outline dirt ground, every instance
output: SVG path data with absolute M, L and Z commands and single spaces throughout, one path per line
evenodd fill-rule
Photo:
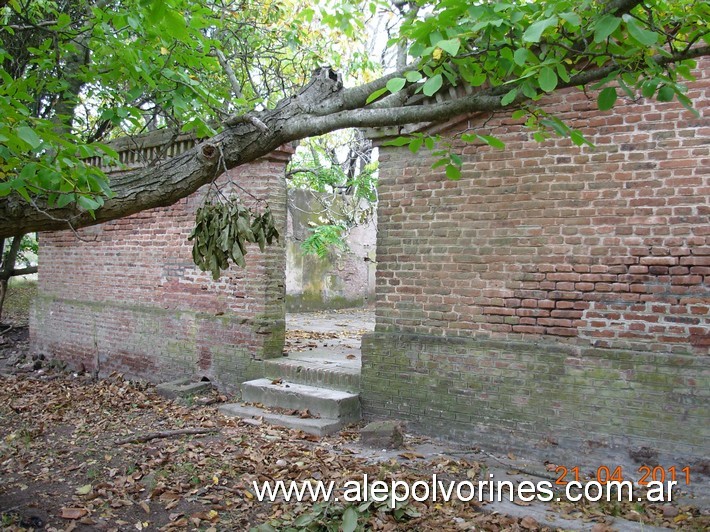
M 357 445 L 357 426 L 334 437 L 320 438 L 250 420 L 224 417 L 215 407 L 229 399 L 216 392 L 181 403 L 166 400 L 155 393 L 153 385 L 126 381 L 118 374 L 102 380 L 66 372 L 50 361 L 33 359 L 28 349 L 26 328 L 17 327 L 0 337 L 0 524 L 4 530 L 326 530 L 406 530 L 553 530 L 542 524 L 546 517 L 522 505 L 511 516 L 487 505 L 456 501 L 442 504 L 411 502 L 394 510 L 375 505 L 346 508 L 334 505 L 258 501 L 251 482 L 273 480 L 333 480 L 342 486 L 348 479 L 360 480 L 366 472 L 371 479 L 416 481 L 429 480 L 434 472 L 444 479 L 473 480 L 484 476 L 488 466 L 468 456 L 442 453 L 418 454 L 424 439 L 407 434 L 404 448 L 378 460 Z M 547 505 L 575 529 L 612 530 L 657 526 L 695 530 L 710 529 L 710 515 L 689 505 L 639 503 L 573 504 L 564 501 Z M 167 436 L 166 431 L 201 428 L 206 434 Z M 161 437 L 134 443 L 121 443 L 121 438 L 157 436 Z

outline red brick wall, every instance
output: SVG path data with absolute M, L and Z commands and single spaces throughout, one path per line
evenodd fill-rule
M 191 243 L 186 239 L 194 224 L 194 216 L 206 190 L 202 189 L 195 194 L 169 207 L 150 210 L 123 219 L 78 231 L 82 241 L 70 231 L 40 234 L 39 282 L 40 296 L 33 311 L 30 336 L 36 349 L 67 361 L 73 366 L 106 373 L 114 371 L 159 382 L 180 377 L 206 377 L 232 388 L 257 370 L 258 360 L 281 355 L 284 331 L 284 277 L 285 249 L 283 240 L 262 253 L 254 245 L 247 256 L 247 268 L 232 267 L 216 281 L 195 267 L 191 258 Z M 284 174 L 288 153 L 276 152 L 270 156 L 231 171 L 230 178 L 257 197 L 267 199 L 277 220 L 280 232 L 284 235 L 286 206 Z M 247 206 L 254 202 L 250 198 L 236 190 Z
M 461 181 L 447 180 L 442 169 L 430 170 L 433 160 L 425 149 L 415 157 L 405 149 L 381 148 L 380 233 L 378 256 L 378 328 L 437 335 L 484 334 L 490 336 L 526 334 L 568 338 L 602 347 L 620 346 L 660 351 L 707 353 L 710 346 L 708 319 L 710 291 L 710 123 L 710 61 L 689 93 L 702 116 L 695 117 L 676 102 L 658 105 L 642 99 L 600 114 L 593 99 L 578 91 L 567 92 L 544 107 L 584 133 L 596 147 L 575 147 L 569 140 L 555 139 L 538 144 L 514 120 L 484 117 L 459 123 L 454 129 L 470 128 L 497 136 L 506 143 L 506 150 L 455 143 L 455 150 L 464 157 Z
M 613 111 L 598 112 L 594 95 L 571 90 L 547 99 L 544 106 L 596 144 L 580 147 L 557 137 L 538 144 L 519 122 L 500 116 L 477 116 L 445 126 L 444 135 L 467 129 L 497 136 L 506 143 L 505 151 L 451 141 L 463 160 L 461 180 L 447 180 L 443 168 L 432 170 L 434 159 L 424 148 L 415 156 L 405 148 L 381 147 L 378 223 L 376 331 L 363 340 L 362 398 L 365 415 L 405 419 L 423 431 L 478 443 L 508 444 L 520 437 L 526 450 L 536 446 L 560 453 L 564 444 L 575 453 L 589 449 L 643 446 L 674 455 L 703 456 L 710 440 L 710 149 L 710 61 L 703 61 L 689 92 L 701 116 L 696 117 L 676 102 L 620 101 Z

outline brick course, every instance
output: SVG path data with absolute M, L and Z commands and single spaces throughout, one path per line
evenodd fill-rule
M 497 136 L 506 143 L 506 151 L 451 141 L 463 160 L 461 181 L 449 181 L 425 149 L 413 156 L 406 148 L 381 147 L 376 332 L 365 341 L 362 382 L 366 414 L 404 417 L 437 434 L 478 433 L 478 425 L 511 428 L 534 439 L 565 429 L 566 437 L 582 442 L 587 425 L 609 442 L 651 445 L 660 449 L 703 455 L 710 440 L 710 286 L 709 282 L 710 189 L 710 61 L 704 60 L 690 91 L 701 117 L 695 117 L 675 102 L 626 101 L 608 113 L 596 110 L 595 97 L 569 90 L 547 99 L 544 107 L 584 133 L 596 147 L 575 147 L 569 140 L 554 138 L 539 144 L 516 122 L 506 117 L 474 116 L 450 123 L 441 132 L 445 136 L 467 129 Z M 578 360 L 585 370 L 580 373 L 567 361 Z
M 105 374 L 116 371 L 126 375 L 160 382 L 182 377 L 206 377 L 228 389 L 253 376 L 261 376 L 260 360 L 281 355 L 285 328 L 284 300 L 285 239 L 262 252 L 253 244 L 247 256 L 247 268 L 232 267 L 214 282 L 209 272 L 201 272 L 193 264 L 188 236 L 194 225 L 194 215 L 205 194 L 205 188 L 171 206 L 142 212 L 119 220 L 79 230 L 80 241 L 71 231 L 42 233 L 40 237 L 39 294 L 31 316 L 31 339 L 35 350 L 66 360 L 71 366 Z M 231 171 L 228 177 L 258 198 L 267 198 L 280 232 L 284 236 L 286 205 L 284 170 L 290 152 L 282 151 Z M 250 206 L 250 198 L 236 190 L 246 204 Z

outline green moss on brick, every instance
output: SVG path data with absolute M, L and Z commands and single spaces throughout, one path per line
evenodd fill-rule
M 462 433 L 484 438 L 475 427 L 482 423 L 492 435 L 511 427 L 534 442 L 550 435 L 562 435 L 569 441 L 585 442 L 589 433 L 604 434 L 612 440 L 643 443 L 674 454 L 679 449 L 701 455 L 710 435 L 710 422 L 707 405 L 710 376 L 707 360 L 685 356 L 682 363 L 669 364 L 668 357 L 652 353 L 594 349 L 588 350 L 541 341 L 530 343 L 464 339 L 442 339 L 434 337 L 377 332 L 366 336 L 363 342 L 362 398 L 366 416 L 396 405 L 413 406 L 410 410 L 397 410 L 400 414 L 416 423 L 417 427 L 436 435 L 460 438 Z M 693 375 L 694 386 L 679 386 L 690 369 Z

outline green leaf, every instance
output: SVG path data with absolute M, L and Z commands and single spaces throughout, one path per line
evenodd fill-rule
M 404 73 L 404 78 L 405 76 L 406 80 L 412 83 L 416 82 L 422 79 L 422 74 L 418 71 L 408 71 Z
M 560 13 L 560 17 L 574 27 L 579 27 L 581 24 L 581 19 L 579 15 L 573 12 Z
M 658 41 L 659 36 L 656 32 L 644 29 L 638 23 L 631 15 L 626 14 L 623 18 L 626 23 L 630 36 L 642 45 L 645 46 L 650 46 L 656 44 Z
M 654 95 L 659 84 L 661 80 L 657 78 L 653 78 L 644 82 L 641 89 L 642 95 L 646 98 L 650 98 Z
M 405 86 L 406 82 L 406 78 L 392 78 L 387 82 L 386 87 L 393 94 L 401 90 Z
M 588 140 L 587 140 L 581 132 L 577 130 L 570 131 L 570 137 L 574 144 L 578 146 L 586 144 L 590 146 L 594 145 Z
M 600 43 L 606 40 L 619 26 L 621 22 L 621 19 L 609 14 L 606 14 L 596 22 L 595 27 L 594 40 L 596 43 Z
M 37 163 L 26 163 L 23 167 L 18 176 L 20 180 L 25 182 L 30 181 L 35 177 L 37 170 Z
M 505 143 L 496 137 L 488 135 L 478 135 L 479 138 L 487 144 L 494 148 L 499 149 L 505 149 Z
M 666 85 L 659 89 L 656 99 L 660 102 L 669 102 L 673 100 L 675 93 L 675 91 L 673 87 Z
M 372 102 L 377 99 L 388 91 L 389 90 L 385 87 L 386 88 L 379 89 L 375 91 L 367 98 L 366 103 L 367 104 L 371 103 Z
M 501 106 L 505 106 L 513 102 L 515 99 L 517 95 L 518 91 L 517 89 L 513 89 L 507 93 L 501 100 Z
M 453 39 L 438 41 L 435 45 L 445 51 L 452 56 L 454 56 L 457 54 L 460 47 L 460 41 L 457 37 Z
M 430 97 L 434 95 L 441 87 L 443 83 L 443 79 L 440 73 L 428 79 L 425 83 L 422 90 L 425 95 Z
M 75 201 L 75 195 L 73 194 L 60 194 L 56 202 L 56 206 L 57 208 L 61 208 L 66 206 Z
M 452 164 L 447 164 L 445 171 L 447 177 L 452 180 L 457 180 L 461 178 L 461 173 L 460 169 L 456 166 Z
M 524 48 L 520 48 L 515 51 L 513 58 L 514 56 L 514 61 L 517 65 L 522 66 L 524 65 L 527 59 L 529 53 L 528 49 Z
M 40 146 L 42 142 L 38 135 L 36 134 L 34 130 L 29 127 L 25 126 L 21 126 L 16 129 L 17 136 L 30 146 L 33 150 Z
M 78 205 L 90 212 L 100 207 L 101 205 L 96 199 L 90 198 L 86 196 L 78 196 L 77 201 Z
M 12 192 L 13 188 L 11 183 L 9 182 L 4 181 L 0 181 L 0 197 L 3 197 L 8 195 Z
M 675 67 L 676 72 L 686 79 L 690 81 L 695 81 L 696 77 L 694 76 L 690 66 L 687 64 L 676 64 Z
M 614 105 L 617 99 L 617 93 L 615 87 L 606 87 L 599 93 L 597 101 L 599 110 L 604 111 L 611 109 Z
M 552 92 L 556 88 L 558 81 L 557 75 L 552 68 L 545 66 L 540 71 L 539 79 L 538 79 L 541 89 L 547 92 Z
M 163 1 L 156 1 L 152 3 L 153 7 L 148 14 L 148 19 L 151 23 L 156 24 L 160 22 L 165 17 L 167 4 Z
M 549 28 L 557 25 L 558 21 L 558 17 L 554 16 L 534 23 L 527 28 L 523 34 L 523 41 L 535 43 L 539 42 L 544 31 Z
M 698 119 L 700 117 L 700 113 L 693 107 L 693 103 L 688 97 L 680 93 L 676 93 L 676 96 L 679 102 Z
M 410 144 L 411 140 L 412 141 L 411 137 L 398 137 L 394 139 L 387 141 L 383 143 L 383 146 L 395 146 L 399 147 Z
M 183 41 L 188 40 L 189 36 L 187 29 L 185 20 L 183 16 L 177 12 L 169 9 L 165 14 L 164 19 L 165 26 L 171 33 L 171 35 Z
M 343 512 L 342 521 L 342 528 L 343 532 L 353 532 L 356 530 L 358 523 L 358 512 L 354 507 L 350 506 Z

